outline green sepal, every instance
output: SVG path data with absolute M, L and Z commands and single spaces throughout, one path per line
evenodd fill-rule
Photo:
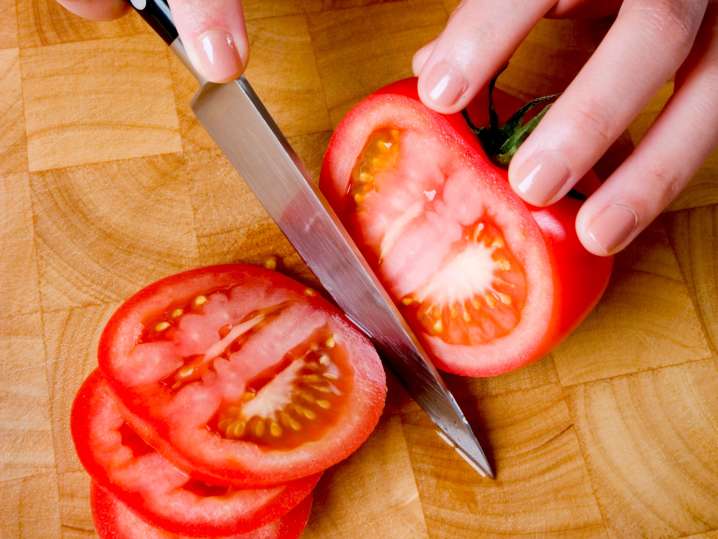
M 462 113 L 469 127 L 478 138 L 490 159 L 500 166 L 507 167 L 517 150 L 539 123 L 559 94 L 539 97 L 528 102 L 515 112 L 503 125 L 499 125 L 499 118 L 495 108 L 493 97 L 496 80 L 496 77 L 490 81 L 488 91 L 488 102 L 489 126 L 477 127 L 470 118 L 467 111 L 463 109 Z M 526 122 L 522 123 L 526 114 L 536 107 L 545 104 L 541 111 Z

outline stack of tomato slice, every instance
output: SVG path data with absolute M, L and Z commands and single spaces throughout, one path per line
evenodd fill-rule
M 166 278 L 140 291 L 121 306 L 104 329 L 99 348 L 99 369 L 91 374 L 79 390 L 72 411 L 72 433 L 81 462 L 93 478 L 91 499 L 96 527 L 101 538 L 170 537 L 298 538 L 307 522 L 311 506 L 311 492 L 324 470 L 350 455 L 365 441 L 379 420 L 387 390 L 382 366 L 373 347 L 335 308 L 311 290 L 277 273 L 250 265 L 226 265 L 199 269 Z

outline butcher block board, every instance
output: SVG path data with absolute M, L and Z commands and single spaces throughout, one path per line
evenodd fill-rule
M 96 366 L 95 347 L 104 322 L 124 297 L 157 278 L 200 265 L 233 261 L 260 262 L 269 255 L 280 255 L 288 273 L 312 282 L 311 274 L 190 113 L 187 102 L 196 88 L 192 78 L 134 13 L 116 22 L 88 23 L 66 13 L 51 0 L 0 0 L 0 362 L 0 538 L 76 538 L 94 535 L 88 503 L 88 478 L 73 452 L 68 421 L 72 398 L 83 378 Z M 379 428 L 357 454 L 323 475 L 305 538 L 618 537 L 718 537 L 718 154 L 714 153 L 682 196 L 617 260 L 615 275 L 597 309 L 565 343 L 542 361 L 515 373 L 488 380 L 448 379 L 497 469 L 496 481 L 481 479 L 439 439 L 420 409 L 392 383 L 389 402 Z M 438 34 L 455 4 L 454 0 L 245 0 L 252 56 L 247 75 L 315 176 L 331 130 L 354 102 L 381 85 L 409 75 L 412 52 Z M 562 90 L 605 32 L 611 21 L 575 22 L 542 22 L 516 54 L 499 86 L 523 97 Z M 600 167 L 606 172 L 639 139 L 672 91 L 669 84 L 659 93 Z

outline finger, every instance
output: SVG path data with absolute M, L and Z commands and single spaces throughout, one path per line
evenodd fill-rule
M 566 194 L 572 187 L 598 160 L 625 129 L 665 81 L 669 79 L 688 55 L 706 8 L 707 0 L 626 0 L 613 26 L 599 47 L 564 93 L 551 108 L 539 125 L 514 156 L 509 171 L 510 184 L 525 201 L 538 206 L 551 204 Z
M 619 10 L 622 0 L 602 0 L 598 2 L 591 0 L 559 0 L 547 15 L 550 18 L 599 18 L 615 14 Z
M 718 143 L 718 66 L 718 5 L 702 25 L 699 45 L 687 63 L 689 67 L 669 103 L 633 153 L 583 206 L 577 218 L 577 233 L 584 246 L 593 253 L 601 255 L 612 254 L 623 248 L 663 210 L 687 184 L 691 177 Z
M 124 0 L 57 0 L 59 4 L 66 8 L 69 11 L 81 17 L 93 20 L 109 20 L 117 18 L 124 14 L 129 8 L 129 3 Z
M 415 76 L 419 75 L 424 65 L 428 59 L 432 52 L 436 44 L 436 40 L 434 40 L 429 43 L 418 50 L 414 55 L 412 62 L 412 69 Z
M 420 71 L 418 87 L 420 97 L 427 106 L 439 112 L 446 113 L 456 112 L 464 107 L 504 64 L 520 42 L 540 18 L 549 10 L 556 0 L 534 0 L 530 2 L 523 0 L 464 0 L 454 12 Z
M 243 71 L 247 63 L 249 52 L 248 39 L 240 0 L 169 0 L 175 24 L 190 59 L 199 72 L 212 82 L 226 82 L 239 76 Z

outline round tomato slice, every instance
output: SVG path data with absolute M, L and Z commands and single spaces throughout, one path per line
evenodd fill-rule
M 81 463 L 97 482 L 109 489 L 146 519 L 168 530 L 194 535 L 218 535 L 250 530 L 281 517 L 307 497 L 319 479 L 317 475 L 295 481 L 286 485 L 262 489 L 240 490 L 229 486 L 211 485 L 193 479 L 185 472 L 178 469 L 145 443 L 126 422 L 127 411 L 123 409 L 107 383 L 96 370 L 85 382 L 77 394 L 73 407 L 71 423 L 73 437 Z
M 367 339 L 352 326 L 338 310 L 312 290 L 276 272 L 247 265 L 225 265 L 199 269 L 172 276 L 151 285 L 134 295 L 118 309 L 104 330 L 99 347 L 99 365 L 125 406 L 152 428 L 142 433 L 150 443 L 169 458 L 178 453 L 184 461 L 175 463 L 189 470 L 193 476 L 251 486 L 274 485 L 317 473 L 352 454 L 372 432 L 383 409 L 386 391 L 385 375 L 378 355 Z
M 610 273 L 611 260 L 593 256 L 582 248 L 574 230 L 577 201 L 562 202 L 554 208 L 540 210 L 527 206 L 509 187 L 506 172 L 490 162 L 461 115 L 440 115 L 426 108 L 418 99 L 415 79 L 404 80 L 378 91 L 351 110 L 335 130 L 326 153 L 320 181 L 321 188 L 429 351 L 438 367 L 459 374 L 481 376 L 500 374 L 540 357 L 581 320 L 600 297 Z
M 93 482 L 91 486 L 91 503 L 93 519 L 98 535 L 102 539 L 183 539 L 198 536 L 192 536 L 174 533 L 152 525 L 141 518 L 119 499 L 107 490 Z M 212 536 L 218 539 L 298 539 L 306 525 L 310 514 L 312 503 L 312 496 L 307 496 L 298 506 L 278 520 L 271 522 L 251 531 L 236 534 L 221 536 Z

